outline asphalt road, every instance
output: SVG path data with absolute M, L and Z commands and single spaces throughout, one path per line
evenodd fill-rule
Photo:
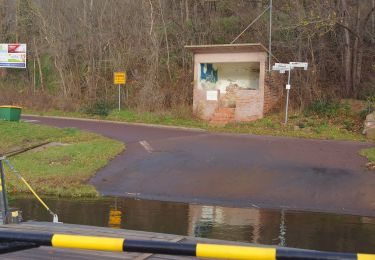
M 357 154 L 362 149 L 373 145 L 368 143 L 316 140 L 249 135 L 222 134 L 176 129 L 114 123 L 24 116 L 25 120 L 37 120 L 32 122 L 62 127 L 75 127 L 94 132 L 123 141 L 127 146 L 126 151 L 118 156 L 96 174 L 90 181 L 103 195 L 119 196 L 172 201 L 205 203 L 241 207 L 254 207 L 281 208 L 367 215 L 375 216 L 375 172 L 365 169 L 367 159 Z

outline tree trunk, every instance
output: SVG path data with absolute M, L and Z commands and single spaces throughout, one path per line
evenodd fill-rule
M 351 93 L 349 94 L 354 94 L 359 83 L 358 80 L 358 56 L 360 41 L 360 37 L 358 37 L 360 34 L 360 26 L 361 16 L 359 4 L 357 3 L 357 10 L 356 25 L 356 31 L 357 37 L 355 37 L 354 41 L 354 45 L 352 51 L 353 60 L 352 65 L 352 83 L 350 91 Z
M 36 63 L 35 58 L 34 56 L 33 63 L 33 94 L 35 94 L 36 90 Z
M 344 28 L 344 64 L 345 84 L 345 95 L 348 96 L 350 95 L 350 91 L 352 87 L 352 76 L 351 78 L 352 72 L 352 56 L 350 34 L 349 30 L 346 28 Z M 346 0 L 341 0 L 342 5 L 343 19 L 343 24 L 347 27 L 349 27 L 349 21 L 348 23 L 349 16 L 347 8 L 347 4 Z
M 34 36 L 33 41 L 35 50 L 35 54 L 37 59 L 39 75 L 41 88 L 42 92 L 44 91 L 44 85 L 43 74 L 42 70 L 41 63 L 39 55 L 38 50 L 35 39 L 35 38 Z
M 166 45 L 167 53 L 167 68 L 170 81 L 172 81 L 172 78 L 170 68 L 170 53 L 169 48 L 168 37 L 165 23 L 163 11 L 163 7 L 161 3 L 161 0 L 159 0 L 159 4 L 161 15 L 163 26 Z
M 185 15 L 186 13 L 185 18 L 186 22 L 189 21 L 190 17 L 189 16 L 189 7 L 188 0 L 185 0 Z

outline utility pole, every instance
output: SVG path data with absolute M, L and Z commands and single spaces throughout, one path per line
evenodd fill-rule
M 375 40 L 375 10 L 373 10 L 372 15 L 372 30 L 371 28 L 372 34 L 372 41 L 373 43 L 375 42 L 374 38 Z M 375 9 L 375 0 L 372 0 L 372 8 Z
M 271 71 L 271 67 L 272 51 L 272 0 L 270 0 L 269 5 L 269 13 L 270 11 L 269 20 L 269 50 L 268 57 L 269 55 L 268 62 L 268 67 L 269 72 Z

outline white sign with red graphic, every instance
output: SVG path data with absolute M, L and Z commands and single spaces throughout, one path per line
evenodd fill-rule
M 16 43 L 18 44 L 0 44 L 0 67 L 7 68 L 26 68 L 26 44 L 20 44 Z

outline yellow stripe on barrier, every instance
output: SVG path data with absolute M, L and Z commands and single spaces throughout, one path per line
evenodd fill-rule
M 52 238 L 52 247 L 69 248 L 85 249 L 94 250 L 117 251 L 123 251 L 123 246 L 124 238 L 113 238 L 103 237 L 85 236 L 71 235 L 55 234 Z
M 254 247 L 232 246 L 224 245 L 202 244 L 197 244 L 196 253 L 196 257 L 218 258 L 227 259 L 238 259 L 261 260 L 276 260 L 276 248 L 258 248 Z
M 360 260 L 375 260 L 375 255 L 371 254 L 373 255 L 367 254 L 357 254 L 357 259 Z

